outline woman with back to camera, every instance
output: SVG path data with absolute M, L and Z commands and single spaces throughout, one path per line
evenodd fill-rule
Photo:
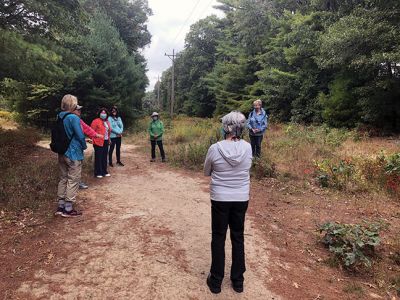
M 268 116 L 265 111 L 262 107 L 262 102 L 259 98 L 252 103 L 254 108 L 250 114 L 247 122 L 247 126 L 249 130 L 249 135 L 252 149 L 252 153 L 254 157 L 261 157 L 261 146 L 264 134 L 267 127 L 268 121 Z
M 110 175 L 107 170 L 108 146 L 109 148 L 111 130 L 111 126 L 108 120 L 107 121 L 108 115 L 108 111 L 104 108 L 102 108 L 98 111 L 97 118 L 92 121 L 91 126 L 95 132 L 103 136 L 101 139 L 96 137 L 92 139 L 94 148 L 95 159 L 94 176 L 97 178 L 109 177 Z
M 120 153 L 121 145 L 122 135 L 124 128 L 123 123 L 116 106 L 113 106 L 111 110 L 111 114 L 108 118 L 109 123 L 110 121 L 111 129 L 111 136 L 110 134 L 111 142 L 109 152 L 109 166 L 112 167 L 114 166 L 112 160 L 112 159 L 114 148 L 116 148 L 116 164 L 119 166 L 124 166 L 124 165 L 121 161 Z
M 211 269 L 207 279 L 207 285 L 212 293 L 220 293 L 222 281 L 224 277 L 225 255 L 225 242 L 227 229 L 229 225 L 232 245 L 232 262 L 230 276 L 232 287 L 235 291 L 239 293 L 243 292 L 243 287 L 245 267 L 244 238 L 244 228 L 245 216 L 248 206 L 250 182 L 250 175 L 249 173 L 252 162 L 252 152 L 251 145 L 241 138 L 244 129 L 246 125 L 246 118 L 241 112 L 231 112 L 222 118 L 222 123 L 224 134 L 224 140 L 211 145 L 207 154 L 204 165 L 204 174 L 211 177 L 210 187 L 212 231 L 211 251 L 212 255 Z

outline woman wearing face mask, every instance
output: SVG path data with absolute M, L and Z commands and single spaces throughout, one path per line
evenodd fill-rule
M 109 177 L 110 175 L 107 170 L 107 162 L 108 150 L 110 142 L 111 128 L 110 122 L 107 120 L 108 116 L 108 112 L 105 108 L 101 108 L 98 113 L 98 118 L 94 119 L 91 125 L 95 132 L 103 136 L 101 139 L 96 137 L 92 139 L 94 148 L 95 155 L 95 159 L 94 176 L 98 178 Z
M 120 155 L 121 141 L 122 135 L 124 128 L 123 123 L 116 106 L 113 106 L 111 110 L 111 114 L 108 118 L 109 123 L 110 121 L 111 127 L 111 142 L 109 152 L 109 166 L 113 167 L 112 159 L 114 148 L 116 148 L 116 156 L 117 160 L 116 164 L 119 166 L 123 166 L 125 165 L 121 162 Z
M 160 152 L 162 160 L 162 162 L 165 162 L 165 153 L 163 147 L 162 139 L 164 131 L 164 127 L 163 124 L 159 119 L 159 115 L 157 112 L 153 112 L 151 116 L 152 120 L 149 125 L 148 131 L 150 136 L 151 146 L 151 162 L 155 162 L 156 156 L 155 151 L 156 145 L 158 145 Z

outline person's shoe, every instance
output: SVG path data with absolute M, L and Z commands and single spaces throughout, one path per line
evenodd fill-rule
M 105 177 L 110 177 L 112 175 L 108 173 L 103 176 Z
M 55 211 L 55 216 L 60 215 L 62 215 L 64 211 L 65 210 L 61 207 L 58 207 L 56 213 Z
M 87 186 L 84 182 L 80 182 L 79 185 L 79 189 L 88 189 L 88 184 Z
M 243 282 L 233 282 L 232 280 L 232 287 L 234 291 L 238 293 L 242 293 L 244 290 L 243 286 Z
M 99 179 L 104 177 L 101 175 L 97 175 L 96 178 L 100 178 Z
M 155 162 L 156 160 L 155 159 L 151 159 L 150 162 Z
M 207 278 L 207 286 L 208 286 L 210 291 L 215 294 L 217 294 L 221 292 L 221 287 L 216 285 L 212 283 L 211 276 L 211 274 L 209 274 Z
M 113 163 L 109 163 L 110 168 L 111 167 L 114 167 Z M 117 164 L 118 164 L 118 163 L 117 162 Z
M 165 157 L 163 160 L 162 158 L 162 162 L 165 163 L 166 161 Z
M 82 215 L 82 212 L 79 212 L 73 209 L 74 210 L 72 210 L 68 212 L 64 210 L 62 214 L 60 215 L 63 217 L 69 218 L 70 217 L 77 217 Z
M 122 167 L 125 165 L 121 162 L 117 162 L 117 166 L 118 165 Z

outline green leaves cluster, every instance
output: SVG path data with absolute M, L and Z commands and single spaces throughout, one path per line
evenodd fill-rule
M 251 102 L 257 98 L 263 99 L 273 118 L 282 121 L 292 121 L 302 123 L 325 123 L 337 127 L 352 127 L 363 124 L 388 130 L 400 131 L 400 33 L 400 2 L 396 0 L 381 1 L 375 0 L 340 1 L 332 0 L 291 1 L 286 0 L 220 0 L 218 8 L 226 14 L 224 18 L 208 17 L 194 24 L 186 38 L 185 48 L 177 59 L 176 80 L 176 111 L 198 116 L 220 115 L 230 110 L 237 109 L 247 113 L 251 106 Z M 169 69 L 163 74 L 162 83 L 164 106 L 168 106 L 168 87 L 171 74 Z
M 333 253 L 338 260 L 346 267 L 351 268 L 355 268 L 360 266 L 371 267 L 371 260 L 374 254 L 375 247 L 379 245 L 381 240 L 379 235 L 384 226 L 382 223 L 371 223 L 365 222 L 362 224 L 344 224 L 336 222 L 328 222 L 319 226 L 318 231 L 325 234 L 322 239 L 322 243 L 329 248 L 329 251 Z
M 150 36 L 145 24 L 151 12 L 145 0 L 115 0 L 111 1 L 87 0 L 83 1 L 71 0 L 66 1 L 54 0 L 37 1 L 27 0 L 5 0 L 0 6 L 0 94 L 2 109 L 18 112 L 23 120 L 42 126 L 49 126 L 49 122 L 53 120 L 63 94 L 70 93 L 78 96 L 80 104 L 84 105 L 84 115 L 89 121 L 100 106 L 118 105 L 128 123 L 133 120 L 141 109 L 141 100 L 148 82 L 145 73 L 147 67 L 144 58 L 140 53 L 140 49 L 150 42 Z

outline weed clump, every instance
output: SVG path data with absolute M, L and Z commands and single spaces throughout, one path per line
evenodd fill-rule
M 362 224 L 344 224 L 336 222 L 328 222 L 319 226 L 318 230 L 320 234 L 324 234 L 322 242 L 329 250 L 342 265 L 349 269 L 356 269 L 360 267 L 371 267 L 372 259 L 375 254 L 375 247 L 380 244 L 380 232 L 386 225 L 382 223 L 375 223 L 365 222 Z

